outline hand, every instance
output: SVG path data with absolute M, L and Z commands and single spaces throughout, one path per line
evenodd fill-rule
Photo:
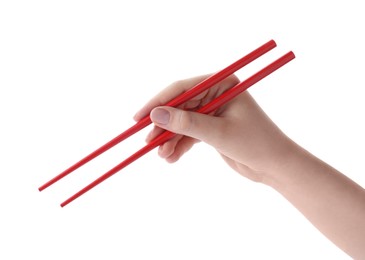
M 145 105 L 135 116 L 135 120 L 140 120 L 151 111 L 150 117 L 156 125 L 147 138 L 149 142 L 160 133 L 162 128 L 179 134 L 159 148 L 159 155 L 170 162 L 175 162 L 198 141 L 203 141 L 211 145 L 220 153 L 227 164 L 242 175 L 252 180 L 261 182 L 271 187 L 281 194 L 290 202 L 315 226 L 333 242 L 351 256 L 357 259 L 365 259 L 365 190 L 359 185 L 329 165 L 317 158 L 285 136 L 260 108 L 247 91 L 241 94 L 210 115 L 204 115 L 188 111 L 202 106 L 240 81 L 234 75 L 177 108 L 167 107 L 158 107 L 190 88 L 208 76 L 201 76 L 194 78 L 176 82 L 164 90 Z
M 153 139 L 165 129 L 179 134 L 159 148 L 159 155 L 169 162 L 175 162 L 198 141 L 203 141 L 214 147 L 221 155 L 228 165 L 245 177 L 255 181 L 259 181 L 281 165 L 287 154 L 291 149 L 291 142 L 264 113 L 247 91 L 243 93 L 210 115 L 205 115 L 188 111 L 198 109 L 212 100 L 231 87 L 240 82 L 236 76 L 230 76 L 215 86 L 183 104 L 179 108 L 165 107 L 158 107 L 204 80 L 208 76 L 201 76 L 193 78 L 175 82 L 152 99 L 133 118 L 138 121 L 152 111 L 150 115 L 155 127 L 147 137 L 147 143 Z

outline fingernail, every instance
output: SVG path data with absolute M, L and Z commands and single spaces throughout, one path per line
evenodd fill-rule
M 152 133 L 152 131 L 148 133 L 145 139 L 146 144 L 147 143 L 150 142 L 152 138 L 151 139 Z
M 161 108 L 157 108 L 152 111 L 150 117 L 151 115 L 151 120 L 155 122 L 156 123 L 164 125 L 168 124 L 170 117 L 170 115 L 169 111 L 166 110 Z
M 140 119 L 140 115 L 139 117 L 140 111 L 138 111 L 133 117 L 134 120 L 137 121 Z

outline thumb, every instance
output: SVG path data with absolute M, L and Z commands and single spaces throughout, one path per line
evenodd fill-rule
M 213 146 L 218 146 L 221 139 L 219 136 L 221 136 L 224 125 L 222 118 L 216 117 L 194 112 L 187 111 L 165 106 L 166 107 L 158 107 L 152 110 L 150 116 L 151 120 L 158 126 L 162 128 L 178 134 L 189 136 L 193 138 L 198 139 L 207 143 Z

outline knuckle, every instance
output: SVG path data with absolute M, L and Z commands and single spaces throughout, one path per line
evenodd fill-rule
M 179 88 L 182 84 L 183 86 L 183 80 L 178 80 L 176 81 L 171 83 L 169 86 L 170 89 L 174 89 Z
M 189 132 L 191 129 L 193 125 L 193 118 L 189 112 L 185 111 L 181 111 L 179 118 L 179 124 L 178 124 L 180 129 L 185 132 Z
M 238 77 L 234 74 L 233 74 L 231 75 L 230 75 L 228 79 L 232 81 L 232 84 L 238 84 L 240 81 Z

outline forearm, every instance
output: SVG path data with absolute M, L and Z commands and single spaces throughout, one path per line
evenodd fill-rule
M 326 236 L 339 247 L 351 256 L 357 259 L 365 259 L 365 190 L 360 186 L 339 172 L 293 143 L 292 148 L 281 165 L 272 173 L 264 178 L 264 183 L 270 186 L 279 192 L 290 202 L 315 226 Z

